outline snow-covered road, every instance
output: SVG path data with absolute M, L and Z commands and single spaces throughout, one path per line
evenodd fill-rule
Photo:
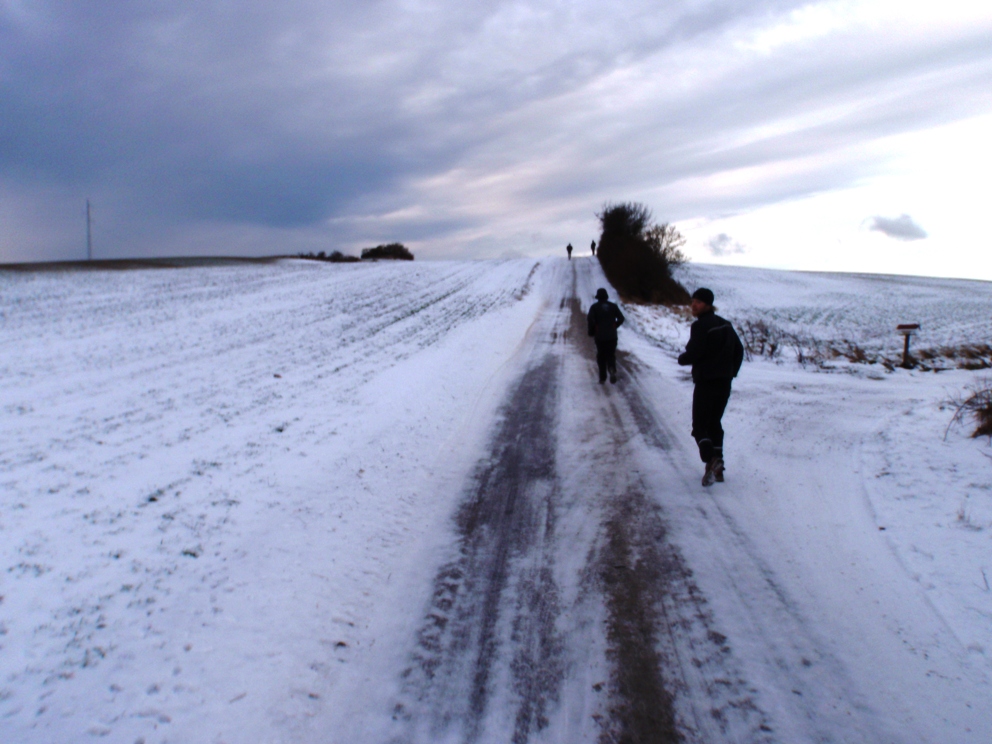
M 704 491 L 688 430 L 689 386 L 640 310 L 621 334 L 621 381 L 598 386 L 583 317 L 597 286 L 607 285 L 596 263 L 576 260 L 337 265 L 290 261 L 272 265 L 3 275 L 2 448 L 0 452 L 0 741 L 243 742 L 279 741 L 982 742 L 992 740 L 990 667 L 921 588 L 898 546 L 878 533 L 875 504 L 864 489 L 864 455 L 841 432 L 804 430 L 776 402 L 775 370 L 748 365 L 731 403 L 727 483 Z M 808 468 L 810 440 L 829 442 L 820 467 Z M 783 435 L 778 458 L 761 440 Z

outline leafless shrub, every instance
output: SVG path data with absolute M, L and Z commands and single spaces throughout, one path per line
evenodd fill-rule
M 681 266 L 689 261 L 688 256 L 681 250 L 687 242 L 675 226 L 669 223 L 662 224 L 656 224 L 645 232 L 644 237 L 653 252 L 663 259 L 671 267 Z
M 781 329 L 763 320 L 745 320 L 737 326 L 745 351 L 746 358 L 750 361 L 755 357 L 767 356 L 768 358 L 773 359 L 780 355 L 782 347 L 789 340 L 788 335 Z
M 827 358 L 835 358 L 841 355 L 818 339 L 802 334 L 787 331 L 764 320 L 746 320 L 736 325 L 745 348 L 745 356 L 749 361 L 757 357 L 766 357 L 770 359 L 780 358 L 784 349 L 791 350 L 795 355 L 797 361 L 804 366 L 810 364 L 821 366 Z
M 836 352 L 841 356 L 853 363 L 866 364 L 877 364 L 880 360 L 880 355 L 869 352 L 857 343 L 844 339 L 841 343 L 840 347 Z
M 971 437 L 988 436 L 992 443 L 992 378 L 983 378 L 970 385 L 962 393 L 946 402 L 954 408 L 954 413 L 945 432 L 945 439 L 951 427 L 956 424 L 963 424 L 966 418 L 970 418 L 975 424 L 975 428 L 972 432 Z
M 823 358 L 819 342 L 814 339 L 810 339 L 811 343 L 807 343 L 802 339 L 795 335 L 791 335 L 789 344 L 796 356 L 797 361 L 805 367 L 808 363 L 816 363 Z
M 745 356 L 749 361 L 761 357 L 778 360 L 784 352 L 791 351 L 802 366 L 812 365 L 821 368 L 830 368 L 830 363 L 845 361 L 853 364 L 880 365 L 890 372 L 903 365 L 901 344 L 886 348 L 872 349 L 850 339 L 826 340 L 802 332 L 788 331 L 762 318 L 734 321 L 745 348 Z M 914 349 L 911 363 L 917 370 L 938 372 L 951 369 L 976 370 L 992 369 L 992 345 L 985 343 L 964 344 Z

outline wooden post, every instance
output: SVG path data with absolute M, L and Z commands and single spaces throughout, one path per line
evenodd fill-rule
M 902 367 L 908 369 L 912 368 L 913 362 L 910 352 L 910 341 L 912 334 L 920 328 L 920 324 L 916 323 L 910 324 L 901 324 L 897 325 L 897 331 L 904 336 L 904 346 Z

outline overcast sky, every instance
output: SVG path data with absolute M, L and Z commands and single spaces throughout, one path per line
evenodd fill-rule
M 597 235 L 595 213 L 607 201 L 639 200 L 684 231 L 696 260 L 796 268 L 948 274 L 992 279 L 987 220 L 992 164 L 992 4 L 988 0 L 793 2 L 789 0 L 561 2 L 418 0 L 307 0 L 220 2 L 216 0 L 0 0 L 0 262 L 73 258 L 85 255 L 85 199 L 92 200 L 96 255 L 266 254 L 339 249 L 349 253 L 380 242 L 403 241 L 421 258 L 559 254 L 568 240 L 584 251 Z

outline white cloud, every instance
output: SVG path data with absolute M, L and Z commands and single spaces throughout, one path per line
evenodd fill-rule
M 745 247 L 740 243 L 733 240 L 727 233 L 721 233 L 712 237 L 706 242 L 710 252 L 714 257 L 721 257 L 736 254 L 742 254 L 746 252 Z
M 869 230 L 878 231 L 890 237 L 904 241 L 911 241 L 923 239 L 928 237 L 927 233 L 907 214 L 894 218 L 889 218 L 878 216 L 870 217 Z
M 725 233 L 721 233 L 718 235 L 714 235 L 706 244 L 712 254 L 717 257 L 728 256 L 738 253 L 745 253 L 745 247 Z

